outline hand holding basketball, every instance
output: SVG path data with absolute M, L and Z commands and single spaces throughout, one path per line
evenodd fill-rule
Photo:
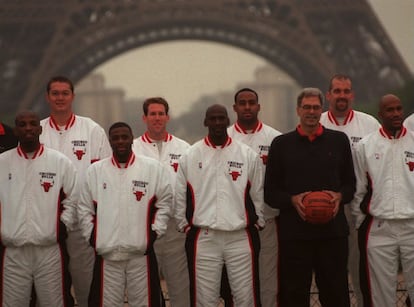
M 307 194 L 303 197 L 302 202 L 305 208 L 305 220 L 310 223 L 315 224 L 324 224 L 330 221 L 336 215 L 337 211 L 337 207 L 335 201 L 333 201 L 333 196 L 329 193 L 322 191 L 315 191 Z
M 309 193 L 310 192 L 305 192 L 291 196 L 291 202 L 293 206 L 296 210 L 300 217 L 304 220 L 305 220 L 305 207 L 302 202 L 303 199 L 305 195 Z

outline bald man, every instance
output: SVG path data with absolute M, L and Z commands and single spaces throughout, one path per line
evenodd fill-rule
M 68 158 L 59 152 L 42 145 L 39 140 L 42 129 L 38 115 L 30 111 L 22 111 L 16 116 L 14 132 L 19 141 L 19 146 L 0 155 L 0 167 L 1 241 L 5 247 L 2 251 L 2 265 L 0 270 L 2 281 L 2 292 L 0 296 L 3 306 L 28 306 L 33 283 L 37 294 L 38 301 L 41 306 L 73 306 L 74 302 L 70 294 L 70 280 L 67 266 L 66 237 L 67 230 L 73 229 L 76 222 L 76 205 L 78 200 L 76 168 Z
M 365 137 L 358 143 L 355 153 L 355 164 L 357 180 L 357 188 L 354 199 L 351 204 L 353 214 L 356 221 L 356 227 L 365 231 L 366 267 L 359 268 L 368 272 L 370 299 L 370 306 L 394 306 L 396 299 L 396 284 L 399 262 L 401 262 L 408 293 L 410 297 L 414 297 L 414 203 L 413 199 L 414 183 L 414 132 L 406 129 L 403 125 L 403 107 L 399 97 L 388 93 L 380 99 L 378 115 L 382 124 L 381 128 Z M 369 184 L 373 189 L 368 189 Z
M 217 306 L 219 302 L 219 291 L 222 268 L 225 262 L 235 306 L 242 307 L 260 306 L 260 295 L 258 269 L 258 259 L 260 244 L 258 232 L 264 225 L 263 176 L 260 156 L 246 145 L 234 140 L 227 135 L 229 120 L 226 108 L 221 105 L 213 105 L 207 109 L 203 125 L 208 128 L 208 136 L 197 142 L 181 157 L 177 176 L 175 216 L 179 230 L 187 234 L 186 248 L 190 278 L 190 290 L 191 306 Z

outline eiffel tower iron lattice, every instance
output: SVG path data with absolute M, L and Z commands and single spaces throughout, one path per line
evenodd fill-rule
M 242 48 L 260 56 L 284 70 L 302 86 L 318 86 L 324 90 L 330 76 L 337 71 L 351 75 L 359 100 L 375 100 L 386 90 L 401 86 L 413 76 L 366 0 L 167 0 L 60 0 L 16 1 L 0 0 L 0 112 L 13 112 L 19 108 L 32 108 L 42 111 L 45 84 L 51 75 L 66 74 L 76 83 L 96 67 L 115 56 L 132 49 L 152 43 L 164 41 L 197 39 L 218 42 Z

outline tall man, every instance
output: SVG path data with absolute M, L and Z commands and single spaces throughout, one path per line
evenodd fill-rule
M 208 129 L 208 135 L 196 143 L 180 158 L 177 178 L 175 215 L 179 230 L 187 233 L 186 246 L 188 265 L 190 273 L 191 306 L 217 306 L 219 302 L 219 292 L 222 269 L 225 262 L 235 306 L 242 307 L 260 306 L 260 299 L 258 269 L 258 257 L 260 246 L 258 229 L 264 227 L 263 208 L 263 178 L 261 162 L 257 154 L 246 145 L 234 140 L 227 135 L 229 120 L 226 108 L 218 104 L 207 108 L 204 124 Z
M 275 138 L 271 145 L 266 169 L 264 195 L 266 203 L 275 208 L 280 209 L 279 221 L 280 253 L 280 307 L 296 307 L 309 305 L 312 276 L 313 271 L 319 291 L 319 299 L 323 307 L 346 307 L 350 306 L 347 272 L 348 242 L 348 226 L 344 211 L 344 204 L 351 201 L 355 188 L 355 178 L 349 141 L 344 133 L 324 128 L 319 122 L 322 111 L 323 95 L 318 88 L 305 88 L 298 94 L 296 111 L 301 122 L 295 130 Z M 305 208 L 302 200 L 310 191 L 324 191 L 330 194 L 334 205 L 334 218 L 326 224 L 312 224 L 306 221 Z
M 181 156 L 189 147 L 188 143 L 168 133 L 166 127 L 169 120 L 169 106 L 166 100 L 160 97 L 153 97 L 145 100 L 143 104 L 143 115 L 142 119 L 145 123 L 147 127 L 147 131 L 141 136 L 135 139 L 133 145 L 133 151 L 138 154 L 144 155 L 155 159 L 164 164 L 169 171 L 170 180 L 173 187 L 175 186 L 175 181 L 178 169 L 178 161 Z M 166 281 L 170 303 L 172 307 L 187 307 L 190 305 L 189 296 L 189 284 L 187 262 L 185 251 L 185 234 L 181 233 L 176 230 L 176 223 L 173 218 L 169 220 L 167 234 L 155 243 L 155 250 L 161 271 Z M 173 200 L 170 205 L 173 209 Z
M 166 168 L 156 160 L 134 154 L 132 150 L 133 137 L 131 128 L 125 123 L 119 122 L 112 125 L 109 130 L 109 139 L 113 152 L 113 156 L 98 162 L 89 167 L 86 176 L 86 182 L 82 190 L 79 208 L 80 222 L 84 238 L 94 246 L 98 255 L 95 265 L 94 276 L 92 284 L 89 306 L 123 306 L 125 290 L 127 290 L 128 305 L 132 307 L 144 306 L 151 307 L 159 307 L 164 306 L 158 273 L 158 268 L 153 248 L 153 241 L 164 234 L 167 228 L 167 223 L 172 211 L 171 204 L 173 195 L 171 185 Z
M 348 137 L 351 145 L 352 153 L 357 144 L 363 137 L 379 128 L 380 124 L 373 116 L 359 111 L 353 110 L 354 94 L 351 78 L 343 74 L 336 74 L 331 78 L 328 91 L 326 93 L 326 98 L 329 103 L 329 110 L 321 114 L 320 123 L 327 128 L 344 132 Z M 359 263 L 358 234 L 357 230 L 352 227 L 350 230 L 349 243 L 349 247 L 348 268 L 357 302 L 360 307 L 364 306 L 368 307 L 367 300 L 367 288 L 365 275 L 362 275 L 362 283 L 360 283 L 359 270 Z M 353 219 L 350 211 L 350 206 L 346 205 L 344 210 L 349 222 Z
M 265 170 L 270 145 L 274 138 L 282 133 L 259 121 L 258 116 L 260 109 L 260 105 L 258 99 L 258 94 L 253 90 L 249 88 L 243 88 L 235 93 L 233 109 L 237 115 L 237 122 L 228 128 L 228 135 L 232 138 L 241 142 L 247 145 L 259 154 L 262 161 L 263 175 Z M 259 257 L 259 274 L 260 280 L 261 302 L 263 307 L 273 307 L 277 306 L 278 285 L 278 239 L 276 217 L 279 213 L 278 209 L 273 209 L 265 203 L 264 212 L 264 217 L 266 222 L 266 226 L 263 230 L 259 232 L 261 245 Z
M 381 128 L 362 139 L 356 148 L 355 154 L 357 182 L 357 188 L 354 199 L 351 204 L 357 227 L 362 223 L 368 225 L 365 240 L 365 247 L 368 267 L 360 268 L 368 272 L 370 296 L 369 306 L 395 306 L 398 268 L 401 261 L 405 281 L 410 299 L 414 297 L 414 203 L 413 199 L 414 183 L 414 131 L 409 131 L 402 125 L 403 119 L 403 108 L 400 100 L 397 96 L 389 94 L 382 97 L 379 103 L 379 117 L 382 123 Z
M 0 155 L 0 208 L 1 242 L 5 247 L 2 251 L 0 306 L 29 306 L 32 286 L 34 284 L 40 306 L 73 306 L 74 302 L 70 294 L 70 279 L 67 267 L 66 236 L 66 228 L 72 229 L 76 221 L 76 208 L 78 197 L 76 179 L 76 169 L 69 159 L 59 152 L 44 146 L 39 142 L 39 136 L 42 132 L 38 115 L 29 111 L 21 111 L 15 119 L 15 133 L 19 141 L 19 146 Z
M 89 118 L 79 116 L 74 114 L 72 110 L 72 104 L 75 96 L 73 84 L 68 78 L 61 76 L 57 76 L 50 79 L 46 88 L 46 99 L 49 105 L 50 111 L 50 117 L 42 120 L 41 123 L 43 130 L 40 140 L 45 145 L 61 152 L 67 156 L 74 164 L 78 173 L 78 183 L 81 187 L 84 181 L 86 170 L 92 163 L 103 158 L 111 155 L 111 151 L 108 140 L 104 131 L 98 124 Z M 88 295 L 91 281 L 95 255 L 93 250 L 84 240 L 78 227 L 73 231 L 69 232 L 67 242 L 70 259 L 70 270 L 76 298 L 79 307 L 87 307 Z

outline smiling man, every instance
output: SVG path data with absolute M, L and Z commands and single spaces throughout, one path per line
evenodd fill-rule
M 183 153 L 187 150 L 190 145 L 183 140 L 167 132 L 167 124 L 169 120 L 169 104 L 163 97 L 152 97 L 145 100 L 143 104 L 143 114 L 142 119 L 147 127 L 147 131 L 141 136 L 135 139 L 133 145 L 133 151 L 138 154 L 153 158 L 165 165 L 169 172 L 171 184 L 174 188 L 178 167 L 178 161 Z M 187 263 L 184 244 L 185 244 L 185 234 L 177 232 L 175 220 L 172 218 L 169 223 L 166 235 L 155 242 L 155 250 L 160 270 L 166 281 L 170 303 L 174 307 L 189 307 L 189 285 Z M 173 200 L 170 205 L 173 209 Z
M 402 267 L 407 291 L 410 298 L 414 298 L 414 242 L 412 238 L 414 231 L 414 204 L 413 200 L 414 182 L 414 132 L 406 129 L 403 125 L 403 107 L 399 97 L 388 93 L 380 99 L 378 115 L 382 123 L 381 128 L 362 139 L 355 150 L 357 183 L 357 189 L 352 204 L 352 213 L 356 216 L 358 230 L 364 229 L 364 248 L 366 252 L 366 267 L 362 267 L 361 270 L 368 272 L 369 306 L 394 306 L 396 299 L 396 280 L 400 260 Z M 366 227 L 358 227 L 362 222 Z M 372 189 L 368 191 L 369 181 Z
M 143 156 L 136 156 L 132 150 L 133 135 L 130 126 L 122 122 L 116 122 L 109 128 L 109 138 L 113 153 L 112 157 L 104 159 L 95 163 L 88 169 L 85 186 L 82 190 L 79 208 L 80 223 L 83 236 L 95 248 L 97 255 L 89 302 L 89 306 L 123 306 L 124 296 L 126 290 L 129 306 L 135 306 L 160 307 L 164 305 L 158 273 L 158 267 L 153 248 L 154 240 L 164 234 L 171 214 L 172 188 L 166 168 L 159 162 Z
M 41 306 L 52 306 L 61 307 L 74 305 L 70 292 L 70 279 L 67 266 L 66 237 L 66 230 L 72 229 L 76 223 L 76 209 L 78 198 L 76 169 L 69 159 L 57 151 L 49 148 L 40 143 L 39 138 L 42 132 L 38 115 L 30 111 L 22 111 L 16 116 L 14 132 L 19 141 L 19 146 L 0 155 L 0 208 L 1 242 L 5 247 L 1 253 L 2 265 L 1 270 L 2 286 L 1 301 L 4 306 L 28 306 L 33 283 L 36 290 L 38 301 Z
M 325 127 L 331 129 L 344 132 L 348 137 L 353 154 L 354 149 L 362 138 L 370 133 L 379 129 L 380 125 L 378 121 L 371 115 L 353 109 L 355 97 L 351 79 L 348 75 L 342 74 L 334 74 L 330 81 L 328 90 L 325 95 L 329 105 L 328 110 L 321 115 L 320 123 Z M 359 306 L 369 306 L 368 287 L 366 280 L 366 274 L 359 271 L 359 261 L 364 262 L 366 258 L 364 255 L 364 250 L 361 250 L 361 258 L 358 244 L 358 232 L 353 226 L 350 230 L 349 241 L 349 249 L 348 268 L 350 275 L 355 296 Z M 349 205 L 345 206 L 345 213 L 349 222 L 353 221 Z
M 324 128 L 319 121 L 322 112 L 323 100 L 323 93 L 318 88 L 305 88 L 298 95 L 296 109 L 300 122 L 295 130 L 276 137 L 271 144 L 265 176 L 264 195 L 267 204 L 280 210 L 279 218 L 280 258 L 280 306 L 300 307 L 309 305 L 311 284 L 313 271 L 319 291 L 319 299 L 323 307 L 346 307 L 350 305 L 347 273 L 348 241 L 348 226 L 344 211 L 344 204 L 351 201 L 355 188 L 355 178 L 351 150 L 347 137 L 344 133 Z M 306 220 L 305 209 L 302 199 L 311 191 L 324 191 L 330 194 L 335 205 L 334 218 L 326 224 L 311 224 Z
M 72 110 L 72 105 L 75 98 L 74 87 L 72 81 L 63 76 L 55 76 L 50 79 L 46 88 L 46 100 L 49 106 L 50 112 L 50 116 L 41 121 L 43 132 L 40 137 L 40 141 L 47 146 L 61 152 L 69 158 L 74 164 L 77 170 L 79 185 L 83 185 L 86 170 L 92 163 L 106 157 L 110 156 L 111 150 L 105 132 L 102 127 L 91 119 L 74 114 Z M 82 238 L 78 226 L 74 230 L 68 233 L 67 245 L 70 258 L 70 262 L 69 266 L 76 298 L 79 307 L 87 307 L 89 291 L 95 257 L 93 249 L 88 246 Z

